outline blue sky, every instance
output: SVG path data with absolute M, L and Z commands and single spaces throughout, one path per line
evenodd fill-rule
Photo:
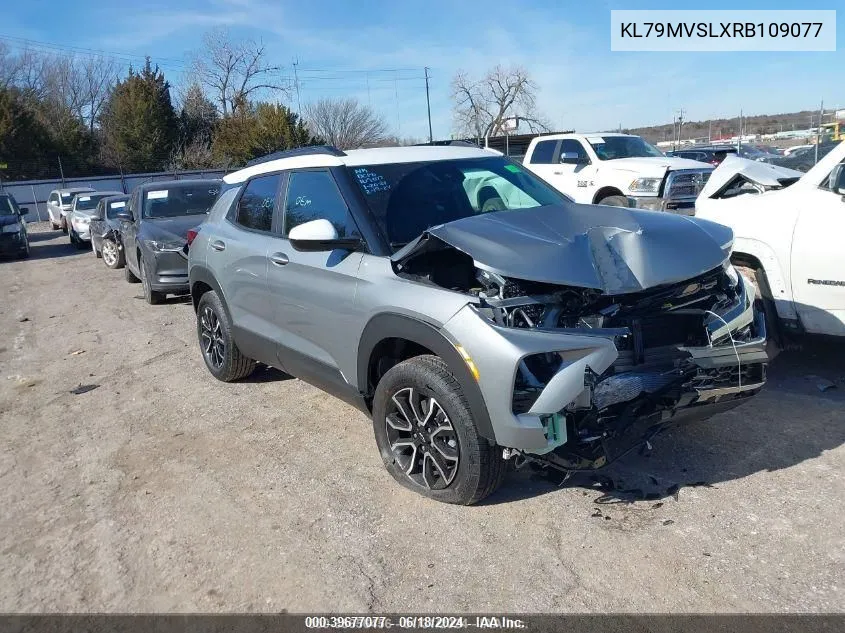
M 520 64 L 527 68 L 540 87 L 539 109 L 557 129 L 596 130 L 671 122 L 674 111 L 683 106 L 689 121 L 745 113 L 771 113 L 816 108 L 822 99 L 828 107 L 845 107 L 844 71 L 845 9 L 839 12 L 837 30 L 840 51 L 827 53 L 635 53 L 610 51 L 609 22 L 611 9 L 686 9 L 676 2 L 536 0 L 529 2 L 494 0 L 424 0 L 309 1 L 271 0 L 91 0 L 7 0 L 0 26 L 0 37 L 21 38 L 120 53 L 124 62 L 150 55 L 176 86 L 190 81 L 189 58 L 200 47 L 203 31 L 226 26 L 234 35 L 260 39 L 267 46 L 269 61 L 282 67 L 282 75 L 292 74 L 292 60 L 299 59 L 302 104 L 322 96 L 356 96 L 382 113 L 399 136 L 427 137 L 423 66 L 430 66 L 434 137 L 449 137 L 451 130 L 449 82 L 458 69 L 477 75 L 497 64 Z M 741 3 L 710 0 L 703 9 L 835 9 L 840 2 L 753 0 Z M 18 46 L 21 40 L 6 40 L 7 45 Z

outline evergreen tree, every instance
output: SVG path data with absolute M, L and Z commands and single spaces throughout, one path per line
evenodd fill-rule
M 51 173 L 51 169 L 55 170 L 55 165 L 49 161 L 54 160 L 55 153 L 47 130 L 27 106 L 19 91 L 13 88 L 0 89 L 0 163 L 5 163 L 7 167 L 0 169 L 0 176 L 5 180 L 37 178 Z
M 116 85 L 105 106 L 101 121 L 105 154 L 113 164 L 118 164 L 126 171 L 144 171 L 161 169 L 168 164 L 178 136 L 178 122 L 170 97 L 170 86 L 159 69 L 152 67 L 148 57 L 143 71 L 137 73 L 130 67 L 128 77 Z

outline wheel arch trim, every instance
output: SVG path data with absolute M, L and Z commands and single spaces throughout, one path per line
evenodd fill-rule
M 358 390 L 368 399 L 372 397 L 376 385 L 369 385 L 369 371 L 372 355 L 378 344 L 387 339 L 403 339 L 429 349 L 444 361 L 459 383 L 468 402 L 480 435 L 488 440 L 495 441 L 493 426 L 480 388 L 455 346 L 456 344 L 439 328 L 422 320 L 405 315 L 393 313 L 385 313 L 374 316 L 367 322 L 359 341 L 357 359 L 357 376 Z

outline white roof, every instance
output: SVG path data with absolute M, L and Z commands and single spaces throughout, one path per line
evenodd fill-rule
M 532 140 L 538 141 L 547 140 L 553 140 L 574 137 L 630 137 L 635 135 L 626 134 L 617 132 L 592 132 L 588 133 L 574 132 L 564 133 L 541 135 Z
M 240 183 L 256 175 L 287 169 L 315 167 L 352 166 L 475 158 L 487 158 L 501 153 L 480 148 L 460 146 L 410 146 L 351 150 L 347 151 L 345 156 L 337 156 L 325 153 L 318 153 L 287 157 L 254 165 L 226 175 L 223 180 L 228 184 Z

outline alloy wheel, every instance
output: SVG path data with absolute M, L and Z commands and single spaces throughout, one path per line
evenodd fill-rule
M 104 261 L 109 267 L 113 267 L 117 263 L 118 255 L 117 246 L 111 240 L 103 240 L 101 253 Z
M 225 344 L 220 321 L 213 309 L 209 306 L 205 306 L 200 318 L 201 334 L 201 340 L 203 353 L 210 364 L 216 369 L 220 369 L 223 365 L 225 357 Z
M 411 386 L 398 391 L 392 396 L 385 419 L 387 438 L 396 462 L 409 478 L 419 485 L 434 490 L 446 488 L 451 484 L 458 470 L 460 453 L 457 434 L 446 412 L 434 397 L 425 395 Z

